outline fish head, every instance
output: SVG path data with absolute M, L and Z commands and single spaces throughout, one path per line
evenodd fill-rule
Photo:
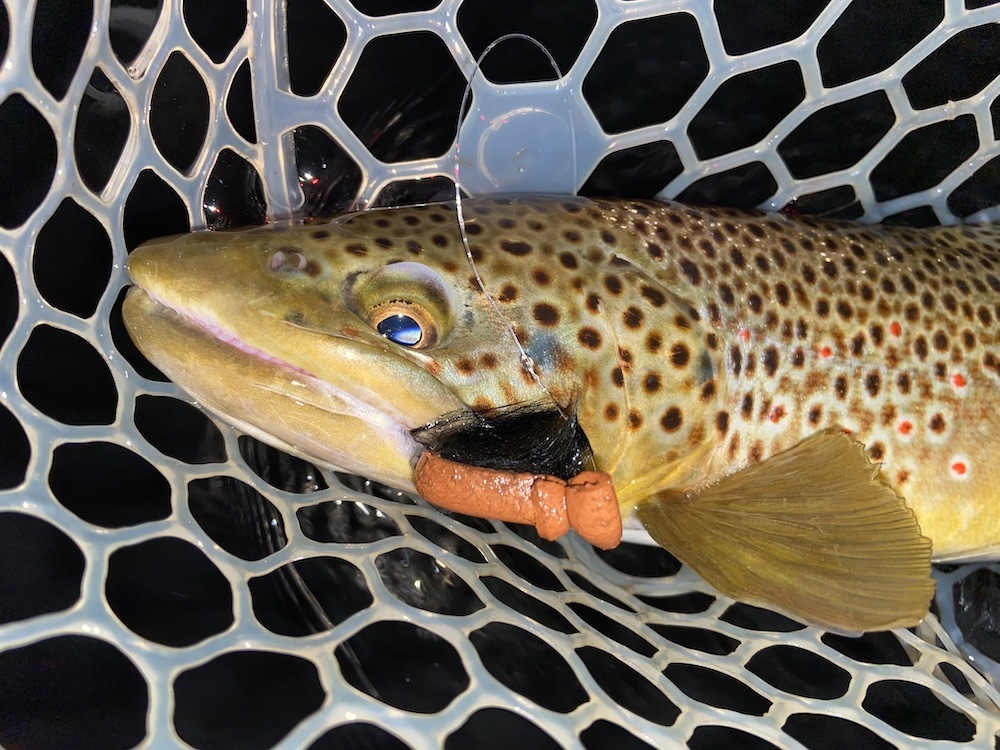
M 528 365 L 516 331 L 527 332 L 527 323 L 484 292 L 475 265 L 466 254 L 457 218 L 446 206 L 349 214 L 324 224 L 258 228 L 234 232 L 202 232 L 146 243 L 131 254 L 128 268 L 134 283 L 122 310 L 127 329 L 141 352 L 198 402 L 242 430 L 293 453 L 404 489 L 412 488 L 412 467 L 423 449 L 410 432 L 447 414 L 485 411 L 498 405 L 556 399 L 565 406 L 572 398 L 572 383 L 553 371 L 556 343 L 533 347 L 539 361 Z

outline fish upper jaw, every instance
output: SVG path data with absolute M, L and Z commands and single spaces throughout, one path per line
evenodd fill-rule
M 206 317 L 201 317 L 193 312 L 177 306 L 153 291 L 136 286 L 134 290 L 147 294 L 152 301 L 177 315 L 190 325 L 203 331 L 223 342 L 253 357 L 304 376 L 315 378 L 313 374 L 302 368 L 273 356 L 262 350 L 250 345 L 233 332 L 212 321 Z
M 346 390 L 326 381 L 301 367 L 271 355 L 265 351 L 250 345 L 233 332 L 210 320 L 173 306 L 155 294 L 146 291 L 152 301 L 177 315 L 191 326 L 201 330 L 222 342 L 264 363 L 288 371 L 291 377 L 299 379 L 309 379 L 314 382 L 317 388 L 324 390 L 333 398 L 344 405 L 343 414 L 361 419 L 368 423 L 381 426 L 389 430 L 397 430 L 402 429 L 408 432 L 420 425 L 416 423 L 407 423 L 405 416 L 394 414 L 387 410 L 381 410 L 361 400 Z

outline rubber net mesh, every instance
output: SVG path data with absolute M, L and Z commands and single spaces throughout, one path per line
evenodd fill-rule
M 589 194 L 667 197 L 917 224 L 996 217 L 1000 179 L 1000 5 L 981 2 L 672 1 L 503 3 L 370 0 L 212 0 L 2 0 L 0 88 L 0 741 L 6 748 L 661 747 L 925 747 L 944 741 L 993 748 L 1000 725 L 996 676 L 999 568 L 989 564 L 940 570 L 939 610 L 919 629 L 844 639 L 720 597 L 663 551 L 629 545 L 604 555 L 573 538 L 546 544 L 529 530 L 436 512 L 422 501 L 291 459 L 210 420 L 130 347 L 119 317 L 127 252 L 145 239 L 177 232 L 449 197 L 458 107 L 478 54 L 501 33 L 528 32 L 549 49 L 566 76 L 559 82 L 533 46 L 502 48 L 488 58 L 473 88 L 480 101 L 517 102 L 521 114 L 572 118 L 577 132 L 570 188 Z M 464 126 L 473 142 L 497 123 L 521 121 L 529 150 L 534 122 L 498 114 Z

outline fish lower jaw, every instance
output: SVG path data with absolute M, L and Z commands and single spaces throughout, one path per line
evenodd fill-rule
M 368 465 L 356 465 L 347 457 L 332 450 L 326 453 L 315 449 L 311 450 L 289 442 L 249 422 L 219 413 L 219 415 L 236 430 L 286 453 L 316 464 L 328 469 L 358 475 L 375 482 L 389 486 L 395 489 L 410 492 L 417 492 L 412 479 L 395 473 L 387 474 L 376 467 Z M 398 446 L 399 452 L 413 467 L 425 449 L 410 437 L 408 429 L 402 428 L 398 434 Z M 211 411 L 215 411 L 209 406 L 205 405 Z

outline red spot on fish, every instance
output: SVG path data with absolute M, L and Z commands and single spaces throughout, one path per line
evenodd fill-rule
M 952 375 L 952 384 L 957 388 L 963 388 L 967 385 L 967 381 L 965 377 L 960 373 L 956 373 Z
M 819 356 L 824 359 L 827 359 L 831 357 L 833 353 L 831 348 L 827 346 L 824 346 L 819 349 Z
M 902 331 L 901 326 L 898 322 L 894 321 L 889 325 L 889 331 L 892 336 L 896 337 L 900 337 Z
M 771 410 L 769 417 L 771 423 L 778 423 L 785 415 L 785 409 L 782 405 L 778 405 Z
M 900 434 L 905 435 L 911 435 L 913 428 L 913 423 L 908 420 L 903 420 L 899 423 L 897 428 Z
M 739 335 L 740 339 L 745 342 L 749 341 L 751 337 L 751 333 L 749 329 L 744 328 L 740 330 Z
M 967 466 L 964 462 L 960 461 L 956 461 L 952 463 L 951 468 L 952 472 L 959 476 L 964 475 L 967 471 Z
M 848 435 L 852 434 L 852 430 L 849 428 L 845 428 L 842 428 L 843 433 Z

